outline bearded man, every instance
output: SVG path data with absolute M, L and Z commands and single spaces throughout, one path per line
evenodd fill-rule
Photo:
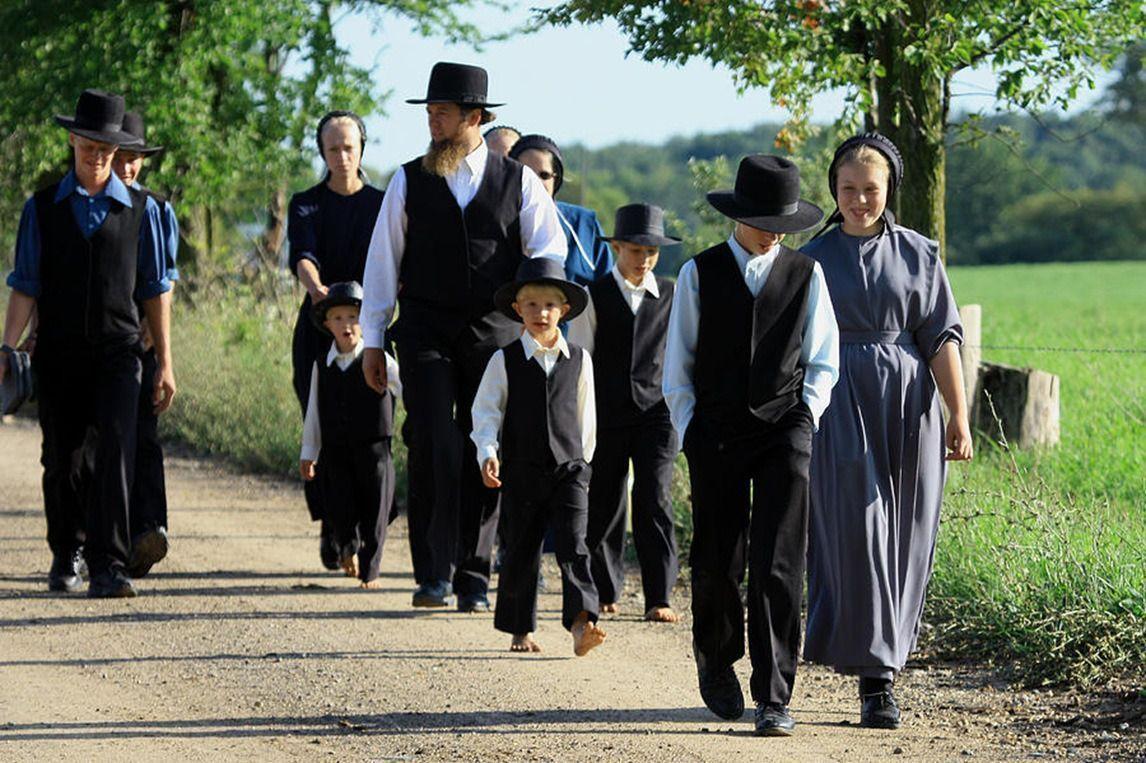
M 365 268 L 362 320 L 365 344 L 363 367 L 369 385 L 382 394 L 387 382 L 382 348 L 389 332 L 398 353 L 407 415 L 409 535 L 417 588 L 412 599 L 415 607 L 447 607 L 455 601 L 463 612 L 487 611 L 491 556 L 497 521 L 497 492 L 482 485 L 473 444 L 469 441 L 471 405 L 486 364 L 494 351 L 518 338 L 521 328 L 494 307 L 493 293 L 513 278 L 524 257 L 547 256 L 564 263 L 567 246 L 554 203 L 538 177 L 522 164 L 490 151 L 482 139 L 481 126 L 495 119 L 487 98 L 488 76 L 482 67 L 442 62 L 433 67 L 426 97 L 406 102 L 426 105 L 431 142 L 426 154 L 403 165 L 390 180 L 376 223 Z M 397 305 L 399 318 L 392 328 L 389 324 Z

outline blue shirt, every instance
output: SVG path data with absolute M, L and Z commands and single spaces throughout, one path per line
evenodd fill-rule
M 145 216 L 140 229 L 135 297 L 138 301 L 146 301 L 172 289 L 172 280 L 169 275 L 162 214 L 159 206 L 149 195 L 146 199 Z M 77 181 L 73 171 L 69 171 L 60 182 L 53 201 L 58 204 L 68 199 L 75 220 L 84 237 L 88 238 L 103 225 L 113 201 L 128 207 L 133 207 L 132 198 L 123 182 L 113 173 L 103 190 L 91 197 Z M 8 287 L 37 299 L 41 291 L 40 267 L 41 257 L 41 240 L 34 197 L 27 199 L 22 213 L 17 238 L 14 267 L 7 279 Z M 173 268 L 174 255 L 172 251 L 170 262 Z
M 167 279 L 173 282 L 179 280 L 179 273 L 177 267 L 177 256 L 179 237 L 179 228 L 176 215 L 169 201 L 163 201 L 161 213 L 161 221 L 163 233 L 162 238 L 164 249 L 165 270 Z M 137 182 L 132 182 L 132 188 L 142 191 L 146 190 Z
M 567 238 L 568 248 L 565 264 L 567 278 L 581 285 L 586 286 L 609 272 L 613 266 L 613 258 L 608 242 L 604 240 L 604 232 L 595 212 L 591 209 L 559 201 L 556 204 L 560 221 Z

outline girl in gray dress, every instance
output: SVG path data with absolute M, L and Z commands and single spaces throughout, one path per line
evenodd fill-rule
M 958 351 L 963 332 L 936 242 L 897 224 L 886 206 L 902 176 L 902 160 L 894 144 L 882 135 L 870 133 L 851 138 L 838 148 L 829 171 L 830 189 L 838 205 L 826 228 L 802 250 L 823 268 L 840 331 L 840 377 L 814 440 L 811 470 L 808 615 L 804 658 L 859 677 L 862 726 L 896 728 L 901 717 L 891 687 L 916 643 L 926 589 L 930 577 L 945 474 L 945 460 L 969 460 L 973 454 Z M 937 390 L 951 413 L 945 432 Z

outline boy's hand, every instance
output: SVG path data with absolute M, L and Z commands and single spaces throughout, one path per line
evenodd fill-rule
M 158 366 L 155 379 L 155 384 L 152 399 L 155 414 L 160 414 L 169 409 L 176 393 L 176 388 L 174 375 L 170 365 L 162 362 Z
M 304 481 L 312 481 L 315 477 L 315 460 L 300 460 L 300 475 Z
M 381 348 L 368 348 L 363 351 L 363 371 L 367 385 L 380 395 L 386 395 L 388 382 L 384 352 Z
M 498 488 L 502 484 L 499 478 L 499 460 L 495 457 L 491 457 L 484 462 L 481 472 L 483 483 L 487 488 Z

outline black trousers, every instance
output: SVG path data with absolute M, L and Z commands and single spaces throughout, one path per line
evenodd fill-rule
M 627 502 L 627 483 L 630 459 L 633 465 L 632 515 L 632 534 L 639 562 L 646 610 L 669 605 L 670 593 L 679 572 L 670 490 L 678 442 L 665 406 L 657 406 L 631 427 L 599 429 L 589 491 L 589 517 L 588 540 L 591 556 L 593 577 L 602 602 L 617 603 L 623 590 Z
M 716 429 L 698 415 L 690 424 L 684 440 L 684 451 L 689 462 L 695 534 L 690 552 L 694 650 L 699 664 L 713 671 L 732 665 L 744 654 L 744 610 L 739 589 L 747 566 L 749 576 L 747 602 L 749 652 L 752 664 L 751 695 L 756 702 L 789 702 L 794 684 L 800 635 L 800 620 L 808 526 L 808 479 L 813 421 L 807 406 L 800 402 L 772 426 L 761 425 L 748 437 L 724 442 L 712 434 Z
M 308 402 L 313 364 L 321 351 L 329 347 L 330 338 L 324 338 L 315 326 L 311 318 L 311 304 L 309 298 L 305 298 L 300 308 L 292 337 L 292 383 L 304 420 Z M 322 466 L 316 463 L 316 479 L 304 483 L 304 494 L 308 510 L 312 521 L 319 521 L 323 519 L 322 491 L 319 476 Z
M 153 398 L 155 379 L 158 368 L 154 350 L 149 349 L 142 355 L 141 362 L 142 371 L 139 397 L 135 473 L 131 495 L 130 514 L 132 537 L 159 527 L 168 527 L 167 512 L 168 508 L 165 487 L 164 456 L 158 433 L 158 417 L 154 410 Z
M 591 571 L 586 536 L 588 517 L 588 491 L 591 469 L 584 461 L 579 460 L 547 469 L 510 463 L 503 464 L 502 528 L 506 551 L 499 575 L 495 614 L 495 628 L 514 635 L 536 631 L 538 573 L 547 529 L 552 528 L 557 561 L 562 574 L 562 623 L 569 630 L 580 612 L 587 612 L 591 621 L 597 621 L 599 602 Z
M 392 518 L 394 486 L 394 468 L 391 456 L 391 441 L 388 437 L 378 441 L 354 445 L 323 444 L 320 459 L 324 465 L 320 478 L 327 521 L 337 545 L 343 555 L 357 553 L 360 579 L 367 582 L 378 577 L 388 525 Z
M 43 487 L 49 546 L 55 554 L 71 554 L 83 543 L 88 565 L 94 574 L 125 568 L 130 546 L 129 505 L 135 466 L 141 367 L 138 346 L 111 348 L 66 348 L 41 346 L 34 357 L 39 419 L 43 436 L 41 462 L 44 468 Z M 91 471 L 84 469 L 85 443 L 90 428 L 94 442 Z

